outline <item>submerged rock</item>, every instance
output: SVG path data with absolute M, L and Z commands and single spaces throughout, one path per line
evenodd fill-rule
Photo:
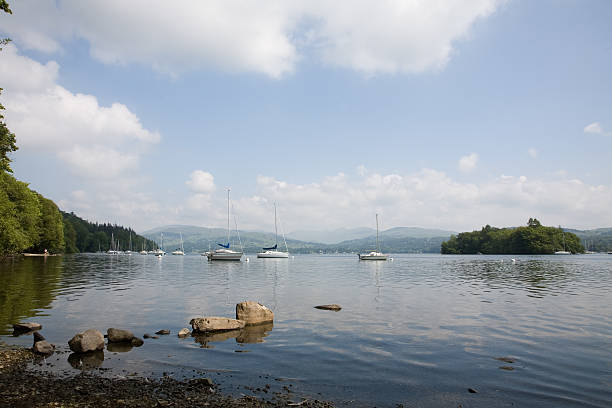
M 134 334 L 130 331 L 126 330 L 113 328 L 109 328 L 107 331 L 107 337 L 109 342 L 130 342 L 134 338 Z
M 186 337 L 190 335 L 191 333 L 189 329 L 187 328 L 182 328 L 178 333 L 178 337 Z
M 208 332 L 223 331 L 241 329 L 245 326 L 245 322 L 240 320 L 233 319 L 222 317 L 203 317 L 201 318 L 195 318 L 190 321 L 190 323 L 194 332 Z
M 54 352 L 55 346 L 49 343 L 45 340 L 42 340 L 35 343 L 34 344 L 32 350 L 34 353 L 46 355 L 52 354 Z
M 314 307 L 314 308 L 324 310 L 339 311 L 343 308 L 340 305 L 336 304 L 328 304 L 326 305 L 319 305 Z
M 13 328 L 15 332 L 26 332 L 38 330 L 42 329 L 42 325 L 38 323 L 32 322 L 27 322 L 25 323 L 18 323 L 13 325 Z
M 163 335 L 168 335 L 170 334 L 170 330 L 164 329 L 158 331 L 154 334 Z
M 236 305 L 236 319 L 239 320 L 244 321 L 246 325 L 255 325 L 273 322 L 274 314 L 269 308 L 255 301 L 244 301 Z
M 71 350 L 78 353 L 82 353 L 90 351 L 103 350 L 104 346 L 104 338 L 103 334 L 99 331 L 94 329 L 89 329 L 84 332 L 75 335 L 68 343 Z
M 131 345 L 135 347 L 139 347 L 143 345 L 144 344 L 144 340 L 137 337 L 133 337 L 131 341 Z
M 147 339 L 152 337 L 151 334 L 147 333 L 146 332 L 143 336 L 144 339 Z

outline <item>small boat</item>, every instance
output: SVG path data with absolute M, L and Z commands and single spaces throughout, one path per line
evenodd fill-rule
M 184 250 L 182 237 L 182 233 L 180 233 L 180 248 L 177 248 L 174 252 L 173 250 L 172 255 L 185 255 Z
M 359 260 L 387 260 L 388 256 L 384 254 L 380 251 L 379 238 L 379 231 L 378 214 L 376 214 L 376 225 L 377 229 L 376 240 L 376 247 L 377 247 L 376 251 L 372 251 L 366 254 L 358 254 Z
M 243 255 L 243 251 L 235 251 L 230 248 L 230 190 L 228 187 L 227 192 L 228 190 L 227 227 L 227 244 L 216 243 L 223 248 L 208 251 L 203 255 L 207 256 L 208 260 L 211 261 L 217 260 L 222 261 L 241 261 Z
M 274 203 L 275 225 L 275 245 L 271 247 L 264 247 L 262 252 L 257 253 L 257 258 L 288 258 L 289 254 L 288 249 L 285 238 L 283 232 L 283 237 L 285 245 L 286 250 L 285 252 L 277 250 L 278 246 L 277 221 L 276 203 Z
M 111 232 L 111 238 L 110 247 L 107 253 L 111 255 L 115 255 L 119 254 L 118 247 L 118 242 L 117 244 L 114 240 L 114 234 L 115 233 Z
M 163 250 L 163 231 L 161 234 L 161 243 L 160 247 L 150 252 L 152 254 L 159 257 L 163 256 L 167 253 L 164 251 Z
M 564 231 L 562 230 L 560 226 L 559 225 L 559 229 L 561 229 L 563 238 L 563 250 L 555 251 L 554 254 L 557 255 L 571 255 L 571 252 L 568 251 L 567 252 L 565 247 L 566 247 Z

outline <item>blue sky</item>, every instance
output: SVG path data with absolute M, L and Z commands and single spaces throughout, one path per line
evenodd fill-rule
M 545 224 L 584 228 L 612 226 L 612 5 L 609 1 L 484 0 L 446 1 L 258 1 L 178 1 L 170 8 L 159 2 L 46 1 L 11 1 L 12 15 L 0 15 L 0 32 L 14 41 L 0 53 L 0 74 L 7 124 L 15 132 L 20 150 L 13 155 L 15 175 L 67 210 L 91 220 L 115 222 L 142 230 L 167 224 L 223 226 L 225 214 L 225 188 L 230 186 L 240 228 L 270 230 L 273 226 L 272 203 L 277 200 L 286 230 L 374 226 L 374 213 L 380 213 L 384 228 L 406 225 L 468 231 L 486 224 L 501 226 L 521 225 L 534 215 Z

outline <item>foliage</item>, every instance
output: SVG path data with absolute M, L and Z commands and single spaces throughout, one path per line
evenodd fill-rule
M 9 153 L 17 150 L 16 141 L 15 135 L 9 130 L 4 121 L 4 117 L 0 112 L 0 172 L 12 172 L 10 165 L 11 161 L 8 156 Z M 6 109 L 0 103 L 0 111 Z M 0 87 L 0 94 L 2 90 Z
M 0 171 L 0 254 L 15 254 L 33 246 L 39 241 L 39 222 L 41 215 L 41 204 L 39 200 L 39 196 L 28 188 L 28 184 L 19 181 L 7 173 Z
M 149 250 L 157 248 L 156 243 L 135 233 L 131 228 L 126 228 L 118 225 L 92 223 L 81 218 L 72 213 L 62 212 L 64 229 L 65 243 L 65 249 L 66 253 L 76 253 L 105 251 L 111 248 L 111 239 L 114 239 L 114 246 L 122 250 L 131 250 L 138 251 L 142 249 Z M 132 248 L 129 247 L 131 238 Z
M 577 236 L 570 232 L 565 232 L 560 228 L 543 226 L 536 218 L 530 218 L 526 227 L 510 228 L 497 228 L 487 225 L 479 231 L 465 232 L 452 236 L 449 240 L 442 243 L 441 248 L 441 254 L 552 254 L 556 251 L 566 250 L 572 253 L 584 253 L 584 248 Z
M 37 195 L 41 204 L 41 216 L 39 220 L 38 227 L 39 235 L 38 242 L 31 248 L 31 252 L 42 253 L 45 249 L 52 253 L 64 252 L 64 226 L 62 216 L 56 204 L 52 201 L 40 195 Z
M 7 1 L 5 0 L 0 0 L 0 10 L 2 10 L 7 13 L 12 14 L 12 12 Z

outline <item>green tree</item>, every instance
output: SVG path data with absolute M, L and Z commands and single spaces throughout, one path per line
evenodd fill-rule
M 52 201 L 40 195 L 38 195 L 39 202 L 41 203 L 41 216 L 38 223 L 39 237 L 38 241 L 32 248 L 34 252 L 42 252 L 46 249 L 52 253 L 59 253 L 64 251 L 65 247 L 63 218 L 56 204 Z
M 33 246 L 38 242 L 39 237 L 38 224 L 41 214 L 41 204 L 36 193 L 30 190 L 27 184 L 17 180 L 6 172 L 0 172 L 0 254 L 15 254 Z

